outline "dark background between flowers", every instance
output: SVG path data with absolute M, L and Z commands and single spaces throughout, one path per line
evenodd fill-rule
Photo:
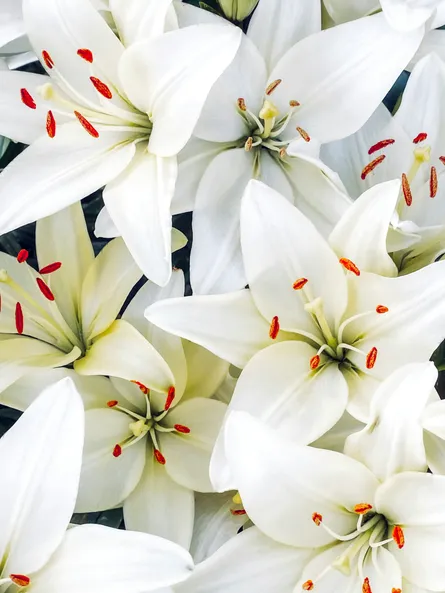
M 0 251 L 16 256 L 20 249 L 27 249 L 30 254 L 28 262 L 32 266 L 37 268 L 35 248 L 35 224 L 30 224 L 26 226 L 6 234 L 0 237 Z M 187 280 L 187 294 L 191 293 L 189 281 L 189 271 L 190 251 L 192 243 L 192 213 L 184 213 L 173 217 L 173 226 L 183 232 L 188 238 L 188 245 L 173 255 L 173 266 L 183 269 Z M 84 211 L 91 239 L 96 253 L 103 248 L 108 240 L 96 238 L 93 231 L 96 218 L 103 205 L 102 192 L 99 190 L 82 201 Z M 108 511 L 74 515 L 73 522 L 78 523 L 96 523 L 113 527 L 123 527 L 122 509 L 113 509 Z M 409 78 L 409 72 L 403 72 L 386 97 L 383 103 L 393 112 Z M 0 405 L 0 436 L 10 428 L 21 414 L 17 411 Z M 25 145 L 11 142 L 4 153 L 0 158 L 0 171 L 4 168 L 21 152 L 25 149 Z M 207 0 L 203 3 L 199 0 L 182 0 L 185 2 L 221 14 L 217 0 Z M 433 358 L 439 369 L 443 367 L 445 371 L 445 341 L 436 351 Z M 445 372 L 440 373 L 437 387 L 441 397 L 445 399 Z M 39 73 L 44 73 L 43 67 L 37 62 L 21 68 L 22 70 Z M 235 23 L 245 30 L 250 19 L 246 19 L 243 23 Z M 63 193 L 63 187 L 59 190 Z

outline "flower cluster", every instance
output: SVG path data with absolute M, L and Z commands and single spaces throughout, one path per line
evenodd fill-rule
M 439 593 L 445 591 L 445 411 L 440 372 L 445 369 L 445 42 L 445 0 L 216 0 L 210 4 L 177 0 L 0 0 L 0 335 L 0 413 L 24 412 L 0 438 L 0 593 L 307 593 Z M 119 513 L 115 528 L 101 524 L 108 520 L 110 511 Z M 98 203 L 92 227 L 86 212 Z

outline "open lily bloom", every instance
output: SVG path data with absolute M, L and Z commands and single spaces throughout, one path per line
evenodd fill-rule
M 91 593 L 102 591 L 141 593 L 170 586 L 188 577 L 194 565 L 187 552 L 173 543 L 155 536 L 113 529 L 97 525 L 84 525 L 67 530 L 75 504 L 81 466 L 84 429 L 84 415 L 81 399 L 70 379 L 64 379 L 43 392 L 17 422 L 0 440 L 0 453 L 2 502 L 0 516 L 2 536 L 1 553 L 3 559 L 0 581 L 3 588 L 10 586 L 38 593 L 48 592 Z
M 349 204 L 337 175 L 318 159 L 319 143 L 345 137 L 357 130 L 368 119 L 416 50 L 421 38 L 419 31 L 403 36 L 391 29 L 381 15 L 321 32 L 320 4 L 315 1 L 296 2 L 292 0 L 260 0 L 234 61 L 215 85 L 210 93 L 194 133 L 196 137 L 185 149 L 181 159 L 177 193 L 192 196 L 190 209 L 194 207 L 193 228 L 194 240 L 191 258 L 191 283 L 195 294 L 221 293 L 240 288 L 246 285 L 239 240 L 239 216 L 241 197 L 250 178 L 259 179 L 278 190 L 301 209 L 324 234 L 328 233 Z
M 445 474 L 445 402 L 440 399 L 434 389 L 437 378 L 437 371 L 432 363 L 406 365 L 395 371 L 381 384 L 372 397 L 370 405 L 370 415 L 367 425 L 347 438 L 343 452 L 365 464 L 382 481 L 394 474 L 404 471 L 426 471 L 428 467 L 433 473 Z
M 407 273 L 416 270 L 441 256 L 445 250 L 445 146 L 444 139 L 445 113 L 441 97 L 445 89 L 445 64 L 433 53 L 420 61 L 415 67 L 406 87 L 400 108 L 393 118 L 383 105 L 375 113 L 359 132 L 346 139 L 322 146 L 323 159 L 338 172 L 350 195 L 355 198 L 368 188 L 383 181 L 398 178 L 402 180 L 402 188 L 394 211 L 390 218 L 391 225 L 387 245 L 400 272 Z
M 389 24 L 396 29 L 402 31 L 409 31 L 426 26 L 426 30 L 441 26 L 445 23 L 445 1 L 439 0 L 323 0 L 325 6 L 331 18 L 337 23 L 342 23 L 369 15 L 373 14 L 378 11 L 382 10 Z
M 0 385 L 2 389 L 33 370 L 67 365 L 88 354 L 94 344 L 94 363 L 100 366 L 97 374 L 115 374 L 131 379 L 135 361 L 142 357 L 145 365 L 152 363 L 160 370 L 150 376 L 165 395 L 173 384 L 173 378 L 167 366 L 143 336 L 125 321 L 116 319 L 131 289 L 142 276 L 142 272 L 135 263 L 121 238 L 113 240 L 95 257 L 80 203 L 37 222 L 36 246 L 39 268 L 38 273 L 27 264 L 28 252 L 22 249 L 16 258 L 1 252 L 0 290 L 2 310 L 0 322 Z M 108 361 L 107 343 L 119 340 L 119 348 L 128 351 L 127 360 L 120 355 L 120 366 Z M 96 353 L 98 348 L 102 349 L 103 357 L 98 361 Z M 140 380 L 150 380 L 144 376 Z
M 190 579 L 174 589 L 180 593 L 216 593 L 242 591 L 267 593 L 279 590 L 284 593 L 311 591 L 349 591 L 353 593 L 384 591 L 444 590 L 443 558 L 445 527 L 445 477 L 419 472 L 406 471 L 389 477 L 381 483 L 365 465 L 343 454 L 294 444 L 248 415 L 238 412 L 231 417 L 226 428 L 227 453 L 246 510 L 256 527 L 232 539 L 213 556 L 198 566 Z
M 142 314 L 147 304 L 184 294 L 184 274 L 179 270 L 174 272 L 169 285 L 162 289 L 149 282 L 138 293 L 124 314 L 123 319 L 138 329 L 169 364 L 175 385 L 167 394 L 146 387 L 141 379 L 133 384 L 127 381 L 112 379 L 104 400 L 104 389 L 99 390 L 95 401 L 89 396 L 86 417 L 86 438 L 84 460 L 76 509 L 80 512 L 101 510 L 123 505 L 126 528 L 153 533 L 176 541 L 188 549 L 192 535 L 194 512 L 194 491 L 213 492 L 209 477 L 210 457 L 227 408 L 222 402 L 210 399 L 224 379 L 228 370 L 228 364 L 202 348 L 165 333 L 147 322 Z M 87 373 L 92 366 L 97 367 L 92 347 L 92 358 L 79 361 L 77 369 Z M 138 361 L 144 373 L 153 375 L 153 367 L 139 356 Z M 110 354 L 118 365 L 122 354 L 118 345 L 115 355 Z M 134 369 L 135 379 L 140 376 Z
M 388 278 L 363 272 L 346 256 L 339 258 L 306 217 L 281 196 L 260 182 L 251 181 L 243 199 L 241 218 L 241 236 L 245 267 L 250 289 L 222 295 L 187 297 L 154 304 L 145 311 L 147 318 L 165 330 L 195 341 L 244 370 L 238 380 L 230 409 L 242 409 L 262 418 L 291 438 L 308 443 L 318 438 L 338 421 L 345 409 L 360 420 L 366 420 L 370 396 L 379 382 L 401 364 L 415 361 L 426 362 L 445 335 L 444 301 L 445 287 L 445 262 L 439 262 L 410 275 L 397 278 Z
M 0 72 L 0 101 L 3 106 L 0 117 L 0 134 L 31 145 L 4 170 L 0 177 L 0 229 L 2 233 L 51 214 L 77 201 L 105 185 L 104 198 L 108 212 L 136 261 L 146 275 L 158 284 L 166 285 L 171 273 L 171 223 L 170 204 L 174 191 L 177 172 L 176 155 L 189 139 L 211 87 L 234 57 L 240 43 L 241 31 L 234 27 L 220 24 L 198 25 L 162 34 L 155 26 L 151 35 L 127 49 L 88 0 L 51 0 L 43 4 L 38 0 L 24 0 L 24 18 L 30 41 L 49 76 L 12 72 Z M 151 2 L 148 7 L 156 11 L 156 3 Z

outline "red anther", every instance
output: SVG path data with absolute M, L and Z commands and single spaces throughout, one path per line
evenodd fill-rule
M 320 363 L 320 356 L 318 355 L 314 355 L 310 360 L 310 368 L 313 370 L 317 369 Z
M 107 402 L 107 407 L 112 408 L 118 405 L 118 400 L 111 400 Z
M 399 549 L 401 549 L 404 547 L 405 541 L 403 529 L 399 526 L 395 525 L 393 529 L 392 536 Z
M 426 134 L 428 133 L 421 132 L 414 138 L 412 142 L 415 144 L 417 144 L 426 140 L 428 135 Z
M 185 434 L 189 434 L 191 431 L 189 427 L 183 425 L 177 424 L 175 424 L 174 427 L 176 431 Z
M 109 87 L 99 79 L 92 76 L 90 79 L 92 83 L 98 92 L 103 96 L 108 99 L 111 99 L 113 95 Z
M 311 581 L 310 579 L 303 583 L 302 588 L 302 589 L 306 591 L 310 591 L 314 588 L 314 584 L 312 580 Z
M 367 355 L 366 358 L 366 368 L 368 369 L 372 369 L 375 365 L 377 357 L 378 351 L 376 347 L 373 347 Z
M 138 386 L 141 391 L 146 395 L 148 395 L 150 391 L 148 387 L 147 387 L 142 383 L 138 381 L 134 380 L 131 381 L 131 382 Z
M 97 138 L 99 137 L 99 132 L 94 127 L 82 114 L 77 111 L 74 111 L 74 114 L 83 127 L 92 137 Z
M 436 167 L 432 166 L 430 172 L 430 183 L 429 181 L 430 189 L 430 197 L 433 198 L 436 196 L 438 187 L 438 180 Z
M 445 165 L 445 156 L 440 156 L 439 159 L 441 162 L 441 163 Z
M 265 94 L 268 96 L 270 96 L 279 85 L 281 84 L 282 80 L 283 79 L 278 79 L 270 83 L 266 89 Z
M 238 510 L 234 509 L 230 509 L 231 514 L 234 516 L 242 516 L 247 514 L 245 510 L 243 509 Z
M 30 578 L 28 576 L 19 574 L 10 574 L 9 577 L 13 583 L 21 587 L 25 587 L 28 586 L 30 582 Z
M 23 263 L 26 262 L 29 256 L 29 252 L 25 249 L 21 249 L 18 254 L 17 256 L 17 260 L 19 263 Z
M 373 145 L 369 148 L 368 153 L 370 155 L 386 147 L 395 143 L 395 139 L 386 139 L 380 141 Z
M 311 139 L 309 135 L 303 128 L 299 127 L 296 128 L 296 129 L 305 142 L 310 142 Z
M 407 177 L 405 173 L 403 173 L 402 176 L 402 189 L 405 201 L 407 206 L 411 206 L 412 202 L 412 194 L 409 182 Z
M 341 258 L 339 261 L 342 266 L 347 270 L 353 273 L 357 276 L 360 276 L 360 271 L 358 267 L 350 260 L 346 258 Z
M 116 444 L 113 450 L 113 453 L 112 453 L 115 458 L 119 457 L 122 453 L 122 447 L 118 444 Z
M 379 314 L 383 314 L 388 312 L 389 311 L 388 307 L 387 307 L 383 305 L 378 305 L 376 308 L 376 312 Z
M 320 514 L 316 512 L 312 514 L 312 521 L 318 526 L 320 525 L 323 519 L 321 514 Z
M 165 411 L 169 410 L 175 398 L 175 388 L 174 386 L 170 386 L 170 388 L 168 390 L 166 401 L 164 408 Z
M 294 282 L 293 287 L 294 290 L 300 290 L 307 284 L 308 280 L 309 279 L 303 278 L 299 278 Z
M 387 155 L 381 155 L 366 165 L 363 169 L 361 173 L 361 180 L 365 180 L 368 175 L 381 163 L 385 160 L 386 156 Z
M 43 50 L 42 53 L 42 58 L 44 62 L 48 69 L 52 69 L 54 66 L 54 62 L 49 53 L 45 50 Z
M 21 100 L 28 108 L 33 109 L 35 110 L 37 106 L 33 98 L 29 92 L 25 87 L 20 90 Z
M 370 510 L 373 508 L 371 504 L 367 503 L 360 503 L 356 505 L 355 504 L 354 511 L 355 513 L 361 515 L 365 514 Z
M 54 138 L 56 134 L 56 122 L 53 114 L 51 110 L 47 113 L 46 123 L 46 127 L 47 133 L 50 138 Z
M 82 48 L 77 50 L 77 55 L 79 56 L 86 61 L 90 63 L 93 63 L 93 54 L 91 50 L 84 48 Z
M 237 103 L 238 107 L 241 111 L 245 112 L 247 109 L 244 98 L 238 98 Z
M 52 292 L 46 283 L 40 278 L 36 278 L 36 281 L 39 288 L 41 292 L 46 299 L 50 301 L 54 301 L 56 299 L 55 298 Z
M 154 449 L 154 456 L 156 460 L 159 464 L 164 465 L 166 464 L 166 459 L 158 449 Z
M 269 331 L 269 336 L 272 340 L 276 339 L 280 330 L 280 325 L 278 316 L 274 316 L 271 323 Z
M 370 584 L 369 579 L 370 578 L 366 577 L 363 582 L 362 589 L 362 593 L 372 593 L 372 592 Z
M 62 264 L 61 262 L 55 262 L 53 263 L 48 265 L 40 269 L 39 273 L 42 275 L 53 273 L 61 268 Z
M 22 334 L 24 330 L 24 320 L 23 311 L 20 303 L 18 302 L 16 303 L 15 312 L 15 321 L 16 329 L 18 334 Z

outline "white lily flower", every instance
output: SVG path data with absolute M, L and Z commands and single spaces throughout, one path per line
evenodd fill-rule
M 362 126 L 380 102 L 416 50 L 422 36 L 419 31 L 404 36 L 391 29 L 380 15 L 321 32 L 320 4 L 311 0 L 299 3 L 292 0 L 260 0 L 234 61 L 215 85 L 210 93 L 194 133 L 196 137 L 189 143 L 181 157 L 177 196 L 194 211 L 193 224 L 194 239 L 191 258 L 191 283 L 195 294 L 221 293 L 240 288 L 246 284 L 239 241 L 239 207 L 244 188 L 251 178 L 260 179 L 280 192 L 297 205 L 326 235 L 350 204 L 338 176 L 319 160 L 319 143 L 348 136 Z M 218 17 L 203 12 L 206 18 L 218 22 Z
M 256 181 L 251 181 L 243 199 L 241 218 L 241 236 L 244 259 L 250 289 L 223 295 L 187 297 L 154 304 L 146 310 L 146 318 L 163 329 L 196 342 L 244 370 L 239 378 L 229 409 L 248 411 L 301 443 L 310 443 L 330 429 L 341 417 L 346 409 L 359 420 L 367 421 L 370 397 L 380 381 L 401 365 L 410 362 L 426 362 L 445 335 L 444 300 L 445 289 L 444 262 L 439 262 L 408 276 L 389 278 L 363 272 L 347 257 L 339 258 L 306 217 L 275 191 Z M 221 474 L 224 463 L 216 447 L 213 459 L 215 474 Z
M 2 0 L 0 8 L 0 58 L 4 58 L 10 68 L 16 68 L 35 60 L 36 58 L 26 34 L 22 11 L 22 0 Z
M 86 412 L 85 449 L 76 512 L 92 512 L 123 505 L 126 528 L 167 537 L 188 549 L 192 537 L 194 514 L 194 491 L 205 492 L 214 491 L 209 479 L 210 456 L 226 410 L 222 402 L 210 399 L 225 378 L 229 365 L 204 349 L 154 327 L 144 319 L 143 312 L 148 303 L 184 294 L 184 277 L 181 271 L 175 270 L 168 286 L 162 289 L 149 282 L 137 293 L 124 314 L 122 323 L 143 335 L 150 346 L 172 375 L 175 387 L 171 387 L 167 395 L 144 385 L 139 374 L 153 378 L 157 371 L 152 359 L 143 357 L 144 351 L 136 355 L 135 348 L 124 344 L 119 337 L 108 344 L 105 361 L 115 374 L 120 374 L 119 366 L 130 365 L 133 358 L 133 382 L 96 376 L 82 376 L 66 368 L 29 374 L 1 393 L 0 402 L 14 408 L 25 409 L 34 398 L 33 384 L 42 387 L 61 375 L 72 377 L 83 399 Z M 102 347 L 100 339 L 91 348 L 90 355 L 78 362 L 75 368 L 87 374 L 102 364 L 96 349 Z
M 347 437 L 344 449 L 345 453 L 363 463 L 382 481 L 394 474 L 404 471 L 426 471 L 428 467 L 433 473 L 445 474 L 445 402 L 440 399 L 434 388 L 438 375 L 433 363 L 406 365 L 395 371 L 381 384 L 372 397 L 370 405 L 370 415 L 367 425 Z
M 4 170 L 0 177 L 0 229 L 3 233 L 53 213 L 105 186 L 104 199 L 108 212 L 136 261 L 147 276 L 164 286 L 171 275 L 171 223 L 170 204 L 174 191 L 177 172 L 176 155 L 189 139 L 211 87 L 234 57 L 241 39 L 241 30 L 226 24 L 197 25 L 163 34 L 153 25 L 166 20 L 157 3 L 151 2 L 145 16 L 152 28 L 151 35 L 127 49 L 88 0 L 49 0 L 43 4 L 39 0 L 24 0 L 24 17 L 29 38 L 49 77 L 19 72 L 0 72 L 0 134 L 31 145 Z M 65 188 L 59 191 L 62 180 Z
M 54 593 L 62 591 L 69 593 L 96 593 L 100 591 L 142 593 L 170 586 L 188 577 L 194 565 L 187 552 L 173 543 L 154 536 L 113 529 L 97 525 L 84 525 L 67 530 L 75 503 L 81 466 L 84 429 L 84 417 L 81 399 L 69 378 L 55 384 L 42 393 L 17 422 L 0 440 L 0 454 L 2 503 L 0 509 L 2 566 L 0 580 L 4 589 L 13 585 L 15 590 L 24 590 L 36 593 Z
M 445 64 L 432 53 L 417 64 L 407 84 L 400 107 L 393 118 L 383 105 L 375 113 L 360 131 L 348 138 L 322 147 L 323 158 L 338 171 L 351 196 L 355 198 L 366 189 L 385 180 L 397 178 L 402 179 L 402 190 L 392 212 L 388 212 L 388 220 L 391 224 L 387 240 L 387 247 L 401 274 L 412 272 L 434 261 L 445 252 L 445 226 L 444 222 L 445 206 L 445 146 L 443 142 L 443 131 L 445 124 L 445 113 L 440 98 L 445 89 Z M 427 108 L 419 109 L 420 104 L 428 104 Z
M 445 4 L 444 0 L 323 0 L 325 6 L 329 14 L 336 24 L 342 23 L 369 15 L 373 14 L 381 9 L 390 25 L 396 29 L 402 31 L 409 31 L 426 26 L 427 29 L 438 27 L 445 24 Z
M 189 580 L 174 588 L 177 593 L 224 593 L 257 591 L 267 593 L 279 590 L 284 593 L 343 591 L 362 592 L 433 590 L 442 592 L 445 587 L 443 564 L 445 525 L 445 477 L 418 472 L 406 471 L 390 477 L 382 483 L 366 466 L 342 454 L 294 444 L 247 414 L 238 412 L 232 415 L 226 427 L 227 454 L 246 510 L 256 527 L 232 539 L 213 556 L 197 567 Z
M 95 259 L 80 202 L 62 211 L 37 222 L 36 247 L 39 269 L 38 273 L 27 264 L 28 252 L 22 249 L 16 258 L 0 253 L 0 289 L 2 313 L 0 320 L 0 388 L 3 389 L 25 374 L 37 369 L 64 366 L 84 357 L 90 359 L 90 369 L 97 369 L 96 374 L 114 375 L 144 381 L 167 394 L 174 384 L 174 379 L 167 364 L 141 334 L 125 321 L 116 319 L 132 288 L 143 275 L 121 239 L 112 240 Z M 115 340 L 119 343 L 119 348 L 128 351 L 127 357 L 120 355 L 118 365 L 111 360 Z M 150 370 L 139 376 L 138 362 L 143 369 L 152 364 Z M 100 348 L 101 356 L 96 354 Z

